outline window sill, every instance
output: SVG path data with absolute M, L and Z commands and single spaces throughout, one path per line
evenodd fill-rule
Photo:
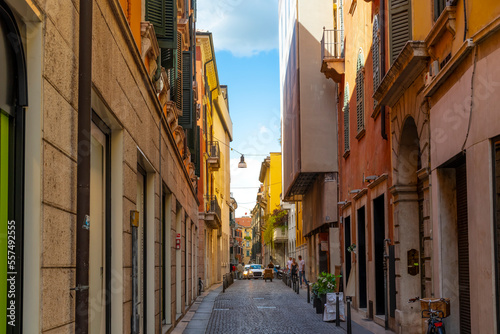
M 361 131 L 360 130 L 356 136 L 356 138 L 358 141 L 365 136 L 366 130 L 364 127 Z
M 346 150 L 348 151 L 345 151 L 343 155 L 344 159 L 348 159 L 346 158 L 349 157 L 350 154 L 350 150 Z
M 454 39 L 456 32 L 456 6 L 446 6 L 434 24 L 429 33 L 425 41 L 429 54 L 435 59 L 439 58 L 435 54 L 434 49 L 441 39 L 442 36 L 448 31 Z

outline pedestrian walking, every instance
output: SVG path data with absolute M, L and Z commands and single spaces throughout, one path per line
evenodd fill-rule
M 301 255 L 299 255 L 298 257 L 299 261 L 298 264 L 299 276 L 300 286 L 302 289 L 302 280 L 303 280 L 305 285 L 308 285 L 308 282 L 305 275 L 305 260 L 303 260 Z
M 296 262 L 295 258 L 293 258 L 291 266 L 291 274 L 293 279 L 293 277 L 297 278 L 298 266 L 297 262 Z
M 242 263 L 239 263 L 237 267 L 238 273 L 238 279 L 241 279 L 242 277 L 243 270 L 243 266 Z
M 292 257 L 289 257 L 289 260 L 287 262 L 287 269 L 289 273 L 291 272 L 291 268 L 292 264 L 293 260 L 292 262 Z

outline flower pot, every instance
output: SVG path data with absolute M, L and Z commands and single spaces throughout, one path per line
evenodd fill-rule
M 322 314 L 324 311 L 324 305 L 326 301 L 326 297 L 327 296 L 323 295 L 319 297 L 321 298 L 316 298 L 316 302 L 315 300 L 316 306 L 316 313 L 318 314 Z M 325 302 L 323 302 L 323 298 L 325 298 Z

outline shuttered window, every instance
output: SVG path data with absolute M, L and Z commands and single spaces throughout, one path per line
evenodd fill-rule
M 350 150 L 349 141 L 349 86 L 347 82 L 345 86 L 344 99 L 344 109 L 343 107 L 344 113 L 344 152 L 348 152 Z
M 193 80 L 192 61 L 192 53 L 189 51 L 183 51 L 182 54 L 182 109 L 183 111 L 182 116 L 179 117 L 178 122 L 184 129 L 193 129 L 193 105 L 192 84 Z
M 170 48 L 172 49 L 176 47 L 177 39 L 177 0 L 146 0 L 146 21 L 151 22 L 154 26 L 157 37 L 159 48 Z
M 195 143 L 195 152 L 194 157 L 195 171 L 195 175 L 199 177 L 200 177 L 201 169 L 201 143 L 200 139 L 201 135 L 201 130 L 200 126 L 196 126 Z
M 436 21 L 439 17 L 442 12 L 446 6 L 446 1 L 444 0 L 434 0 L 434 20 Z
M 182 94 L 183 90 L 182 83 L 182 38 L 181 33 L 177 32 L 178 37 L 177 40 L 177 49 L 173 49 L 173 67 L 171 71 L 170 80 L 170 86 L 171 100 L 175 102 L 178 110 L 182 110 Z
M 357 64 L 356 87 L 356 96 L 357 108 L 356 112 L 357 118 L 357 132 L 360 133 L 364 128 L 364 84 L 363 61 L 363 54 L 361 50 L 358 56 Z
M 373 28 L 372 49 L 373 71 L 373 91 L 376 91 L 380 83 L 381 78 L 380 61 L 380 36 L 379 31 L 378 14 L 374 18 Z M 374 99 L 374 106 L 377 106 L 377 101 Z
M 411 29 L 410 0 L 390 0 L 390 20 L 389 24 L 390 42 L 390 54 L 391 64 L 395 61 L 401 51 L 404 47 L 407 41 L 411 40 Z

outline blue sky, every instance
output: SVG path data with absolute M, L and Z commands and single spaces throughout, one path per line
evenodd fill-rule
M 235 0 L 198 0 L 197 29 L 212 31 L 220 83 L 228 86 L 229 105 L 233 126 L 233 140 L 231 147 L 244 154 L 248 169 L 237 169 L 240 155 L 233 151 L 231 155 L 231 190 L 238 204 L 237 217 L 249 214 L 255 203 L 259 183 L 258 178 L 261 162 L 269 152 L 280 152 L 280 121 L 278 30 L 278 0 L 255 0 L 251 1 Z

